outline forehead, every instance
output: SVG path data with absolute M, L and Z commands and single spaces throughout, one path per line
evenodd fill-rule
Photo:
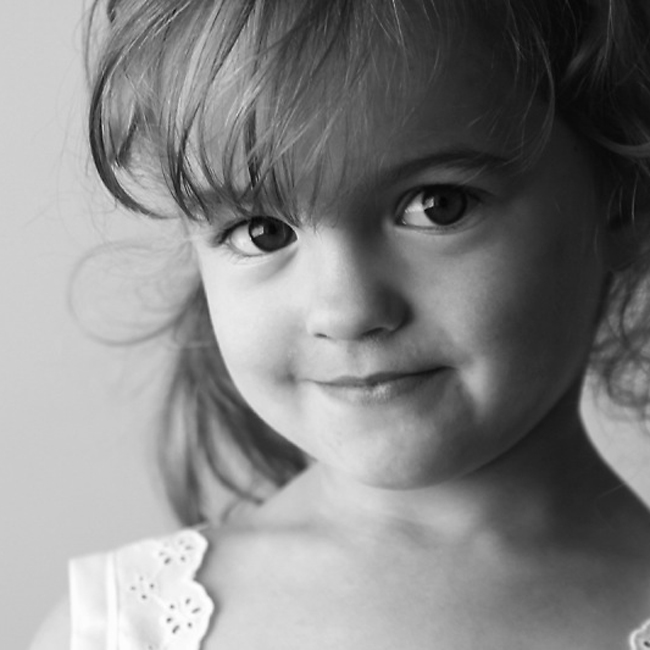
M 532 115 L 536 102 L 531 94 L 516 84 L 509 66 L 479 38 L 473 38 L 468 28 L 446 48 L 434 53 L 423 47 L 422 54 L 410 66 L 406 76 L 396 69 L 372 77 L 362 100 L 365 104 L 365 120 L 356 125 L 354 106 L 348 109 L 350 127 L 343 123 L 337 149 L 350 151 L 345 156 L 354 160 L 358 155 L 365 166 L 371 160 L 380 167 L 438 150 L 481 148 L 508 157 L 516 156 L 526 139 L 526 133 L 537 128 L 538 122 Z M 383 52 L 380 56 L 388 60 L 391 53 Z
M 201 120 L 192 124 L 191 148 L 185 152 L 186 178 L 234 202 L 251 193 L 261 203 L 276 203 L 286 209 L 301 191 L 312 198 L 338 192 L 345 181 L 362 182 L 407 159 L 428 153 L 431 148 L 480 146 L 505 154 L 519 146 L 530 102 L 513 81 L 514 74 L 481 24 L 466 11 L 462 16 L 433 11 L 431 2 L 380 3 L 401 8 L 388 29 L 385 16 L 353 34 L 354 20 L 349 17 L 346 31 L 328 36 L 305 33 L 302 42 L 295 46 L 296 35 L 286 36 L 287 25 L 271 25 L 266 36 L 273 47 L 260 47 L 256 32 L 243 31 L 203 99 Z
M 509 67 L 478 39 L 472 39 L 467 32 L 449 48 L 435 50 L 437 36 L 427 24 L 411 34 L 422 38 L 413 45 L 408 57 L 396 64 L 396 52 L 384 47 L 375 53 L 372 69 L 335 119 L 328 123 L 328 113 L 322 111 L 318 95 L 304 107 L 314 118 L 294 144 L 292 152 L 295 190 L 304 189 L 325 199 L 339 194 L 352 186 L 368 184 L 382 178 L 389 178 L 392 170 L 427 155 L 461 150 L 482 152 L 509 159 L 522 155 L 530 133 L 539 132 L 541 121 L 539 106 L 534 106 L 530 95 L 515 85 Z M 316 155 L 324 164 L 316 176 L 311 161 Z M 333 71 L 331 87 L 336 85 L 336 71 Z

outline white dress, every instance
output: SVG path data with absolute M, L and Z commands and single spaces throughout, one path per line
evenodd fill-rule
M 206 635 L 215 606 L 205 589 L 195 579 L 208 546 L 207 540 L 195 529 L 184 529 L 168 537 L 148 540 L 124 547 L 110 553 L 70 561 L 70 592 L 72 627 L 71 650 L 200 650 L 202 640 Z M 650 620 L 629 635 L 626 649 L 622 640 L 621 650 L 650 650 Z
M 207 549 L 207 540 L 195 529 L 187 529 L 165 538 L 148 540 L 124 547 L 108 554 L 96 555 L 70 561 L 69 569 L 72 634 L 71 639 L 71 650 L 198 650 L 207 631 L 214 604 L 203 587 L 194 579 Z

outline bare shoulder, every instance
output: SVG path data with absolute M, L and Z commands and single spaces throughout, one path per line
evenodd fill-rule
M 602 518 L 601 564 L 609 564 L 609 579 L 604 581 L 615 595 L 613 602 L 629 602 L 631 610 L 636 610 L 638 616 L 650 620 L 650 511 L 648 504 L 626 487 L 622 486 L 618 491 L 604 497 L 599 504 L 599 513 Z
M 259 587 L 274 570 L 286 563 L 295 564 L 298 558 L 308 553 L 321 537 L 319 527 L 312 518 L 290 510 L 281 512 L 275 503 L 282 498 L 285 490 L 260 505 L 245 503 L 241 504 L 234 513 L 219 525 L 201 531 L 208 542 L 208 549 L 199 578 L 220 600 L 223 595 L 222 590 L 229 592 L 232 585 L 251 584 Z
M 58 603 L 51 611 L 39 629 L 29 649 L 30 650 L 69 650 L 70 646 L 71 623 L 70 614 L 70 604 L 67 597 Z

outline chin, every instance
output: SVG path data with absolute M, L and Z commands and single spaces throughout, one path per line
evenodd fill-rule
M 381 458 L 374 457 L 372 461 L 348 463 L 338 468 L 354 480 L 361 484 L 371 487 L 389 490 L 417 490 L 441 484 L 465 473 L 468 469 L 465 463 L 460 462 L 456 459 L 442 458 L 434 453 L 429 457 L 419 452 L 407 455 L 403 453 Z

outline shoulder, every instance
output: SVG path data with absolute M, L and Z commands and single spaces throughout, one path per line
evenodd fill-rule
M 208 544 L 207 538 L 195 529 L 184 529 L 171 534 L 130 543 L 111 551 L 72 559 L 69 565 L 69 593 L 45 619 L 29 650 L 69 650 L 72 639 L 76 639 L 83 647 L 103 647 L 104 640 L 118 628 L 125 637 L 146 638 L 151 647 L 164 647 L 169 634 L 177 635 L 174 629 L 181 619 L 183 623 L 191 623 L 193 628 L 185 640 L 198 643 L 207 626 L 213 606 L 204 589 L 194 578 L 201 566 Z M 179 601 L 195 603 L 190 614 L 180 609 Z M 171 621 L 168 629 L 153 623 L 159 620 Z
M 65 597 L 51 611 L 39 629 L 29 649 L 30 650 L 69 650 L 70 646 L 71 630 L 70 605 L 69 598 Z
M 135 647 L 168 648 L 175 642 L 185 649 L 198 648 L 202 639 L 206 633 L 214 610 L 214 602 L 199 577 L 208 545 L 206 537 L 197 529 L 189 528 L 163 537 L 146 540 L 120 548 L 111 555 L 108 567 L 112 574 L 115 596 L 113 611 L 117 611 L 116 624 L 123 635 L 137 640 Z
M 182 567 L 185 573 L 189 573 L 198 569 L 208 546 L 207 538 L 200 528 L 187 528 L 165 535 L 141 540 L 118 548 L 110 553 L 94 557 L 108 557 L 116 565 L 138 563 L 143 567 L 149 565 L 157 569 L 177 567 Z
M 124 545 L 109 551 L 73 558 L 70 562 L 70 585 L 73 590 L 78 585 L 82 586 L 86 583 L 93 584 L 95 589 L 98 582 L 105 580 L 108 573 L 119 579 L 124 579 L 133 572 L 140 574 L 163 574 L 172 578 L 192 577 L 201 565 L 209 543 L 205 535 L 197 528 L 187 528 L 166 535 L 148 538 Z

